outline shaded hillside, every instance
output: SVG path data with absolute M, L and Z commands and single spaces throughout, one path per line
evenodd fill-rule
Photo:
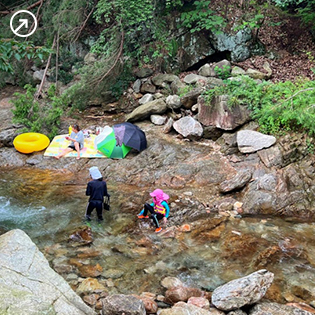
M 277 18 L 282 24 L 279 26 L 268 26 L 266 23 L 259 33 L 259 38 L 266 47 L 268 53 L 264 56 L 254 56 L 238 64 L 245 69 L 252 67 L 264 72 L 262 65 L 267 61 L 270 65 L 273 71 L 272 80 L 275 82 L 291 80 L 300 77 L 307 77 L 314 81 L 315 76 L 312 67 L 315 71 L 315 44 L 309 29 L 301 24 L 299 19 L 294 17 L 289 17 L 285 19 Z

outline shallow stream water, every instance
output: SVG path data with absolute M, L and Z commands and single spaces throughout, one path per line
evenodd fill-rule
M 154 229 L 147 223 L 139 222 L 136 217 L 137 211 L 133 213 L 119 209 L 115 196 L 120 196 L 119 188 L 110 186 L 112 197 L 112 210 L 105 213 L 102 225 L 92 222 L 94 241 L 91 248 L 101 253 L 94 257 L 89 257 L 87 263 L 92 265 L 98 264 L 104 269 L 101 278 L 109 280 L 107 289 L 111 293 L 139 293 L 146 291 L 158 293 L 161 289 L 160 280 L 167 276 L 176 276 L 188 285 L 194 286 L 211 291 L 227 281 L 244 276 L 259 269 L 267 269 L 275 273 L 273 297 L 279 301 L 297 301 L 301 299 L 308 302 L 315 300 L 315 255 L 314 222 L 299 222 L 295 220 L 269 217 L 257 217 L 229 218 L 210 231 L 204 230 L 205 221 L 200 225 L 192 223 L 192 231 L 188 233 L 178 233 L 170 226 L 170 233 L 162 235 L 153 233 Z M 71 174 L 32 169 L 20 169 L 18 170 L 0 170 L 0 233 L 17 228 L 24 230 L 42 251 L 56 244 L 64 246 L 63 256 L 57 258 L 66 264 L 69 259 L 77 256 L 78 248 L 69 246 L 68 238 L 72 231 L 83 225 L 83 217 L 87 200 L 85 193 L 86 181 L 74 178 Z M 209 214 L 208 223 L 218 219 L 216 214 Z M 128 188 L 136 191 L 138 187 Z

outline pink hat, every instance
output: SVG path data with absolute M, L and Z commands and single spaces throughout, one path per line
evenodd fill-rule
M 154 191 L 150 193 L 151 198 L 152 197 L 156 197 L 157 200 L 161 202 L 162 201 L 167 200 L 169 199 L 169 195 L 167 195 L 167 194 L 162 191 L 164 190 L 159 189 L 155 189 Z

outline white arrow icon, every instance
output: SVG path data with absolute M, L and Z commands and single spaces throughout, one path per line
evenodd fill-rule
M 13 14 L 13 15 L 10 20 L 10 27 L 13 33 L 18 36 L 21 37 L 27 37 L 31 35 L 36 31 L 37 25 L 37 20 L 34 14 L 26 10 L 20 10 Z M 32 20 L 34 20 L 33 26 L 34 24 L 34 26 L 31 32 L 27 34 L 19 34 L 18 32 L 21 28 L 25 27 L 28 30 L 29 20 L 24 18 L 19 19 L 20 24 L 21 23 L 15 30 L 13 27 L 13 19 L 14 19 L 16 15 L 20 14 L 22 13 L 26 14 L 30 15 Z
M 15 30 L 16 34 L 24 25 L 26 29 L 27 27 L 28 29 L 28 20 L 26 19 L 19 19 L 19 22 L 22 22 L 20 26 L 17 28 Z

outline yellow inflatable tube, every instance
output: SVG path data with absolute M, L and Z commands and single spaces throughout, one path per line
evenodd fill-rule
M 36 151 L 40 151 L 44 149 L 48 146 L 50 142 L 49 138 L 45 135 L 44 134 L 29 132 L 31 133 L 24 133 L 19 135 L 14 138 L 13 144 L 16 150 L 22 153 L 31 153 Z

